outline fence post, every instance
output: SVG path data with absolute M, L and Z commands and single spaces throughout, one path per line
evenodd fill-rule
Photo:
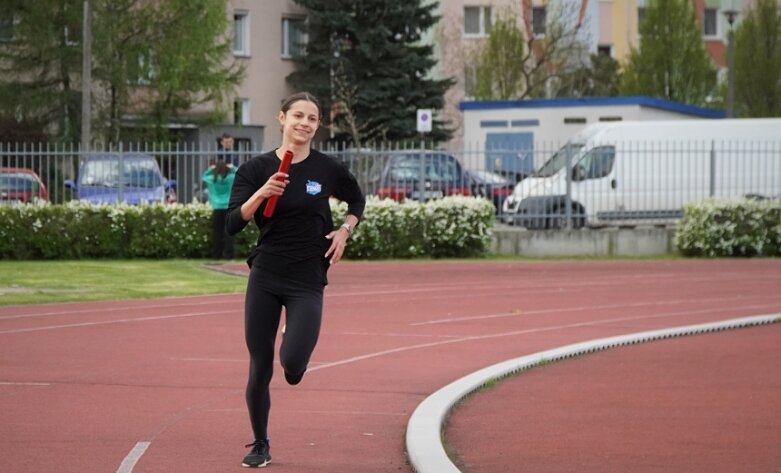
M 425 201 L 425 153 L 425 139 L 421 137 L 420 156 L 420 164 L 419 187 L 419 201 Z
M 572 195 L 571 197 L 573 166 L 572 159 L 573 155 L 569 146 L 565 146 L 567 162 L 566 186 L 565 201 L 565 211 L 566 219 L 565 228 L 569 231 L 572 227 Z
M 124 202 L 124 177 L 123 150 L 123 143 L 124 142 L 120 141 L 118 151 L 119 151 L 118 158 L 118 203 Z
M 716 177 L 715 174 L 716 157 L 715 146 L 715 140 L 712 140 L 711 144 L 710 161 L 710 183 L 709 194 L 712 198 L 715 194 Z

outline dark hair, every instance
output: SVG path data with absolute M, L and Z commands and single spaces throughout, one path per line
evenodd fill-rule
M 221 135 L 221 139 L 229 138 L 233 138 L 231 134 L 227 132 L 225 132 Z
M 225 179 L 229 171 L 229 168 L 226 162 L 222 160 L 217 160 L 214 164 L 215 168 L 213 178 L 216 183 L 218 177 Z
M 318 118 L 322 118 L 322 113 L 320 104 L 316 97 L 312 94 L 308 92 L 299 92 L 289 96 L 283 100 L 280 109 L 281 112 L 286 113 L 291 107 L 295 102 L 302 101 L 308 101 L 312 103 L 317 107 L 318 113 Z

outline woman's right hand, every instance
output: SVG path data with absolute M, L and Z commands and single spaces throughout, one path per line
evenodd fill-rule
M 275 195 L 277 196 L 282 195 L 286 186 L 289 182 L 287 173 L 279 172 L 275 172 L 269 179 L 259 190 L 259 193 L 265 200 Z
M 286 186 L 289 182 L 287 173 L 277 172 L 268 179 L 268 181 L 254 193 L 252 197 L 242 204 L 240 210 L 242 218 L 246 221 L 251 220 L 256 211 L 265 200 L 273 196 L 278 196 L 282 195 Z

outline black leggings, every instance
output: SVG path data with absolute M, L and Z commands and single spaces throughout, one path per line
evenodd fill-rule
M 302 285 L 265 272 L 253 266 L 249 277 L 245 302 L 245 338 L 250 356 L 249 377 L 246 392 L 246 400 L 253 432 L 256 440 L 264 440 L 268 438 L 268 420 L 270 408 L 270 393 L 269 386 L 273 372 L 274 353 L 276 334 L 279 326 L 282 308 L 285 307 L 286 329 L 280 350 L 280 360 L 284 370 L 293 375 L 304 374 L 318 339 L 321 323 L 323 300 L 323 287 Z
M 212 246 L 211 255 L 212 259 L 220 259 L 224 258 L 229 259 L 234 259 L 234 252 L 233 237 L 227 233 L 226 229 L 227 209 L 214 209 L 212 213 Z

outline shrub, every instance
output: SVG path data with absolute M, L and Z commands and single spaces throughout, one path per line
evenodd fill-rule
M 61 205 L 45 204 L 0 206 L 0 257 L 4 259 L 143 258 L 206 258 L 210 255 L 211 233 L 211 207 L 201 203 L 166 205 L 159 204 L 132 206 L 126 205 L 95 205 L 76 201 Z M 362 259 L 477 256 L 486 253 L 489 247 L 494 216 L 492 204 L 486 200 L 468 197 L 451 197 L 426 203 L 414 202 L 401 203 L 369 197 L 362 221 L 346 249 L 346 258 Z M 256 243 L 259 232 L 253 221 L 237 236 L 234 243 L 238 254 L 248 254 Z M 347 205 L 333 201 L 332 208 L 336 225 L 343 221 Z
M 729 201 L 711 200 L 696 204 L 690 204 L 684 207 L 684 215 L 677 227 L 675 243 L 681 253 L 688 256 L 705 256 L 709 257 L 732 256 L 781 256 L 781 199 L 769 200 L 756 200 L 742 199 Z

